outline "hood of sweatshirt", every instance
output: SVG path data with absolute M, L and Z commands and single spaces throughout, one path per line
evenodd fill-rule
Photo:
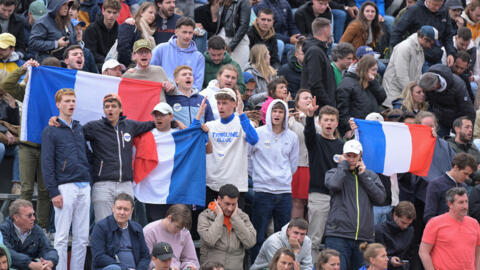
M 314 47 L 316 46 L 322 49 L 326 52 L 327 52 L 328 47 L 326 42 L 321 41 L 311 36 L 309 36 L 305 41 L 303 46 L 302 49 L 305 54 L 310 47 Z
M 471 39 L 469 44 L 467 48 L 467 51 L 474 47 L 475 46 L 474 43 L 473 39 Z M 453 44 L 456 49 L 458 49 L 457 46 L 455 37 L 451 38 L 453 39 Z
M 187 48 L 182 48 L 178 47 L 176 43 L 177 39 L 177 35 L 173 35 L 168 42 L 170 47 L 171 47 L 178 51 L 190 53 L 193 53 L 197 51 L 197 48 L 195 42 L 192 40 Z
M 285 110 L 285 116 L 283 121 L 284 129 L 282 132 L 282 133 L 288 130 L 288 120 L 289 114 L 288 107 L 287 103 L 282 100 L 278 99 L 274 99 L 269 105 L 267 111 L 265 120 L 269 131 L 273 132 L 272 127 L 272 122 L 271 115 L 272 109 L 275 104 L 280 103 L 284 106 Z
M 476 22 L 476 23 L 471 19 L 470 18 L 466 13 L 466 10 L 464 10 L 461 15 L 462 18 L 466 20 L 466 21 L 469 25 L 476 26 L 480 25 L 480 22 Z
M 49 15 L 53 17 L 55 17 L 57 13 L 61 6 L 67 2 L 67 0 L 50 0 L 49 2 L 48 0 L 47 10 Z
M 232 60 L 232 59 L 229 53 L 225 51 L 224 53 L 224 57 L 220 64 L 218 64 L 220 66 L 222 66 L 226 64 L 231 64 Z M 212 61 L 208 51 L 205 51 L 204 54 L 205 59 L 206 63 L 209 63 L 213 65 L 217 65 L 217 64 L 213 63 L 213 61 Z

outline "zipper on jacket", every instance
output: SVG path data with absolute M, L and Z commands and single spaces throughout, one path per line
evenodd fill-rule
M 117 137 L 118 148 L 119 162 L 119 182 L 123 181 L 122 180 L 122 167 L 121 150 L 121 146 L 120 142 L 118 129 L 115 129 Z
M 359 199 L 358 192 L 358 177 L 356 173 L 354 172 L 355 181 L 356 197 L 357 216 L 357 223 L 355 236 L 355 240 L 357 240 L 358 239 L 360 218 Z
M 63 167 L 62 168 L 62 172 L 64 172 L 66 167 L 66 160 L 64 160 Z
M 103 159 L 100 164 L 100 167 L 98 175 L 100 178 L 101 174 L 103 167 L 103 163 L 104 165 Z
M 123 142 L 125 142 L 124 138 L 124 134 L 122 130 L 121 133 L 121 138 L 122 144 L 122 148 L 125 148 L 125 143 Z

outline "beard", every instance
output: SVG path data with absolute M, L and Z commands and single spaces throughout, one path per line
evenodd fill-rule
M 459 137 L 460 141 L 464 143 L 469 143 L 471 140 L 471 136 L 468 135 L 462 132 L 460 132 Z

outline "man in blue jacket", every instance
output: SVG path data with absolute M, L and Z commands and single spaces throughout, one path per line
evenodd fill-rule
M 3 242 L 9 250 L 11 254 L 11 267 L 19 269 L 45 269 L 52 270 L 58 262 L 58 256 L 57 252 L 52 246 L 49 240 L 43 231 L 41 227 L 34 223 L 35 219 L 34 210 L 31 202 L 17 198 L 9 207 L 9 216 L 4 220 L 0 226 L 0 230 L 3 237 Z
M 89 233 L 89 222 L 90 210 L 90 169 L 87 158 L 86 143 L 82 125 L 77 121 L 71 119 L 74 112 L 76 99 L 74 90 L 69 88 L 61 88 L 55 95 L 55 100 L 59 113 L 58 119 L 59 127 L 48 126 L 43 130 L 42 137 L 41 159 L 43 178 L 53 204 L 55 212 L 55 226 L 56 230 L 54 242 L 54 246 L 59 255 L 57 269 L 67 269 L 67 259 L 68 239 L 71 225 L 73 234 L 70 270 L 83 270 Z
M 129 195 L 125 193 L 121 193 L 115 197 L 113 207 L 113 214 L 107 217 L 96 224 L 93 230 L 91 240 L 92 262 L 92 270 L 99 270 L 105 269 L 114 270 L 125 270 L 129 269 L 144 270 L 148 269 L 150 261 L 150 254 L 144 238 L 143 230 L 141 225 L 133 221 L 129 220 L 133 211 L 134 203 L 133 198 Z

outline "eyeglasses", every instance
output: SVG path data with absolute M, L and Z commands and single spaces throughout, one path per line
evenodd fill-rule
M 162 30 L 166 30 L 168 28 L 167 23 L 168 22 L 167 19 L 163 19 L 162 17 Z

